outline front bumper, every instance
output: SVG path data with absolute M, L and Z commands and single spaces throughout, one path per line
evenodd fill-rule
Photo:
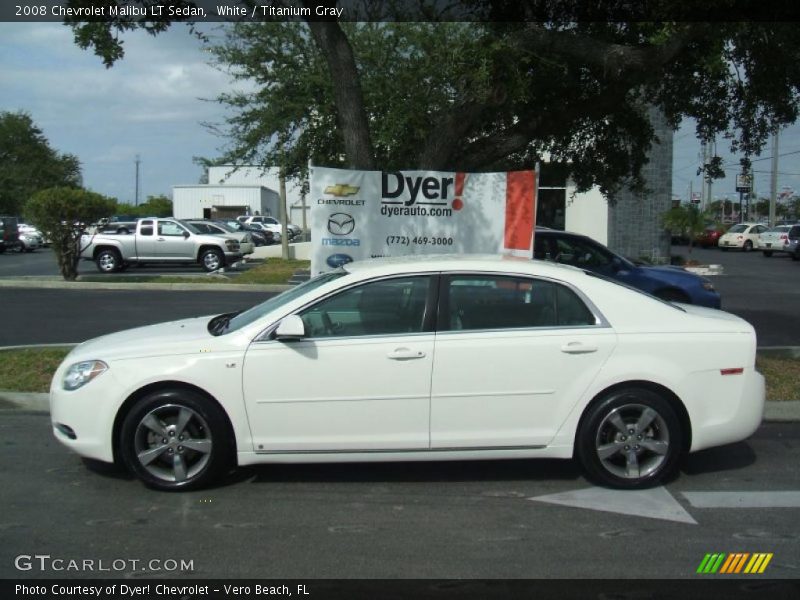
M 115 379 L 111 368 L 82 387 L 73 391 L 64 390 L 61 384 L 64 373 L 72 361 L 65 360 L 54 375 L 50 390 L 50 412 L 53 434 L 58 441 L 81 456 L 106 462 L 114 462 L 112 435 L 114 420 L 124 395 L 122 388 Z

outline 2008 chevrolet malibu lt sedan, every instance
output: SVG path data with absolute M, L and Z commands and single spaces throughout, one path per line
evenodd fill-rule
M 681 454 L 748 438 L 761 423 L 765 380 L 755 369 L 756 337 L 751 324 L 719 310 L 669 303 L 575 267 L 528 260 L 476 256 L 428 257 L 360 261 L 324 274 L 243 312 L 152 325 L 91 340 L 74 349 L 55 373 L 50 392 L 52 427 L 58 440 L 86 458 L 123 463 L 147 485 L 168 491 L 203 486 L 234 466 L 267 463 L 535 458 L 577 458 L 591 480 L 617 488 L 640 488 L 657 484 L 676 470 Z

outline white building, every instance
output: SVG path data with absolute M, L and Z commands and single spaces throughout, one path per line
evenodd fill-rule
M 262 185 L 227 185 L 199 184 L 173 186 L 173 215 L 180 219 L 199 218 L 234 217 L 245 214 L 255 215 L 256 214 L 272 216 L 278 218 L 279 214 L 279 196 L 277 192 Z

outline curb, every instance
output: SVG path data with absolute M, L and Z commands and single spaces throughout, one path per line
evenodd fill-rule
M 25 393 L 0 391 L 0 409 L 14 409 L 49 414 L 49 393 Z M 768 422 L 800 422 L 800 401 L 767 401 L 765 405 L 763 421 Z
M 0 288 L 8 287 L 13 288 L 65 289 L 84 290 L 154 290 L 177 291 L 199 291 L 274 292 L 282 292 L 292 288 L 294 286 L 283 284 L 238 284 L 168 283 L 145 282 L 139 283 L 121 282 L 115 283 L 89 282 L 47 281 L 21 279 L 0 279 Z

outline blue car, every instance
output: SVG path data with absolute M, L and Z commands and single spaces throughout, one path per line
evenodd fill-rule
M 534 258 L 554 261 L 571 265 L 597 273 L 651 294 L 664 300 L 698 305 L 717 309 L 721 308 L 721 299 L 710 280 L 687 271 L 679 267 L 667 266 L 639 266 L 627 259 L 613 253 L 608 248 L 586 236 L 554 230 L 537 228 L 534 240 Z

